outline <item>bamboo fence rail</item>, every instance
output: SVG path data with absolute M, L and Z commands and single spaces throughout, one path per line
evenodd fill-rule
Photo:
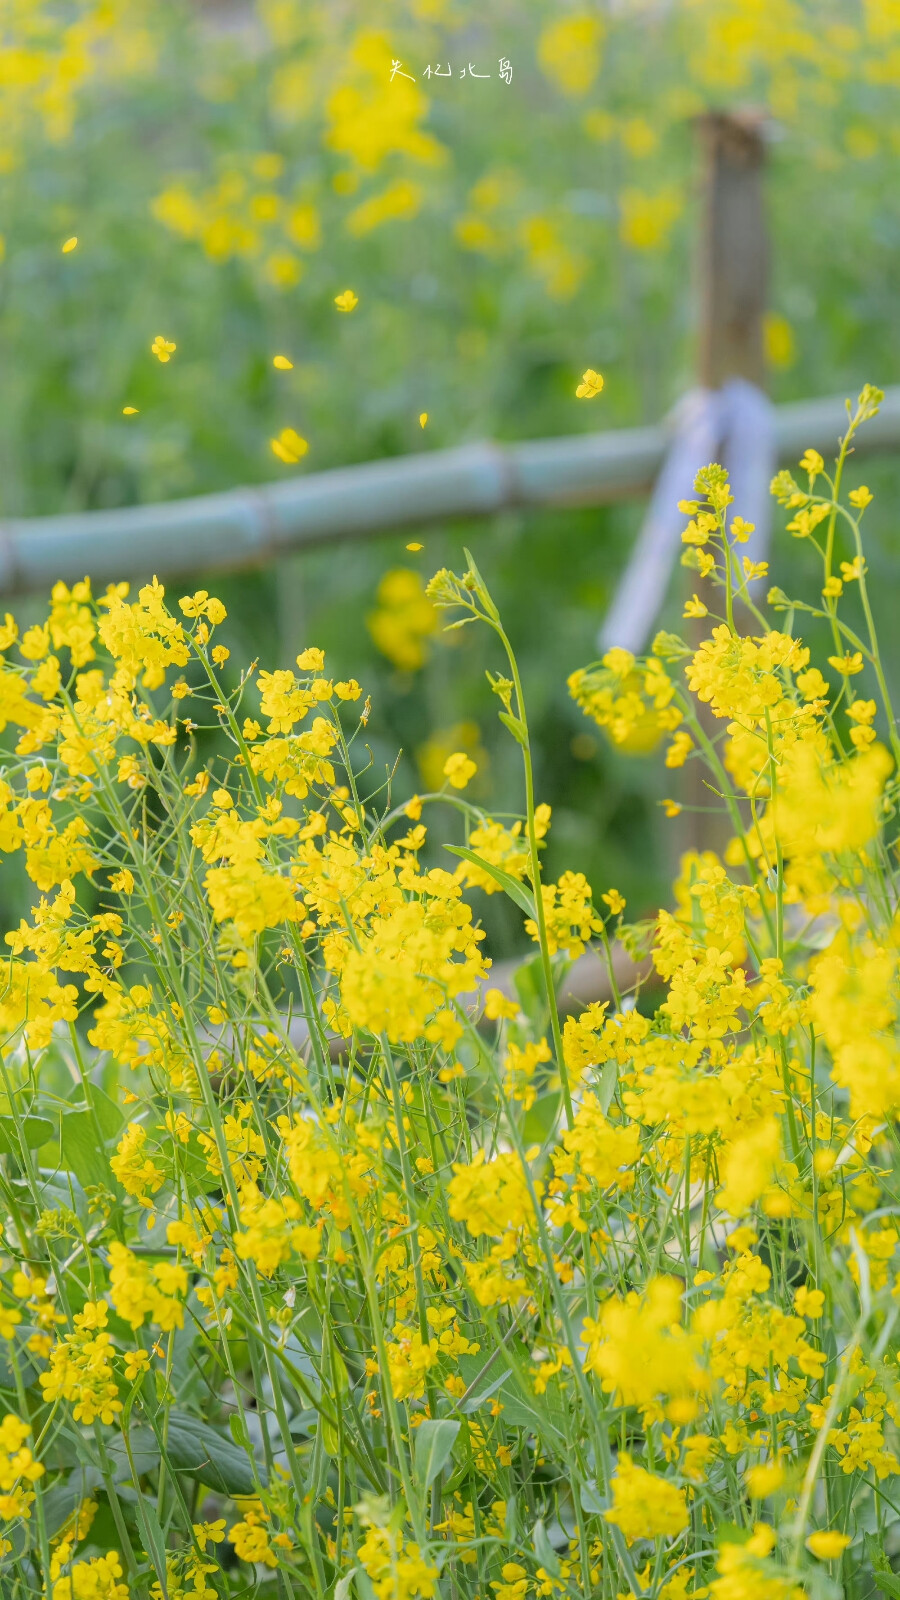
M 96 584 L 117 579 L 246 568 L 329 542 L 358 539 L 455 519 L 490 516 L 512 508 L 597 505 L 647 494 L 666 453 L 668 434 L 664 425 L 507 444 L 485 442 L 292 477 L 273 483 L 164 503 L 65 515 L 0 521 L 0 595 L 9 596 L 43 589 L 58 578 L 70 583 L 89 574 Z M 843 396 L 784 404 L 775 409 L 779 459 L 790 464 L 810 445 L 829 458 L 846 415 Z M 900 388 L 888 389 L 880 413 L 859 436 L 857 453 L 900 449 Z

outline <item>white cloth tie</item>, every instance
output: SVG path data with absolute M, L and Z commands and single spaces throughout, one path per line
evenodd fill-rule
M 718 460 L 728 469 L 733 503 L 729 512 L 754 525 L 755 531 L 739 552 L 755 562 L 767 559 L 771 521 L 770 482 L 776 467 L 774 408 L 762 390 L 744 379 L 734 378 L 717 390 L 701 388 L 686 393 L 671 416 L 672 438 L 643 523 L 597 640 L 602 652 L 616 645 L 639 655 L 646 647 L 661 611 L 680 550 L 685 517 L 678 509 L 678 501 L 695 498 L 694 479 L 699 469 Z

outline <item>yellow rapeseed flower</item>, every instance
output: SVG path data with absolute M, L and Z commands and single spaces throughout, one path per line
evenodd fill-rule
M 293 428 L 287 427 L 276 438 L 270 439 L 270 448 L 277 458 L 286 464 L 295 464 L 307 453 L 309 448 L 308 441 L 301 437 Z
M 463 752 L 454 752 L 449 756 L 444 764 L 443 773 L 453 788 L 458 789 L 464 789 L 477 770 L 477 764 Z
M 863 659 L 861 653 L 848 651 L 842 656 L 828 656 L 828 664 L 844 676 L 856 675 L 863 670 Z
M 604 378 L 593 369 L 587 368 L 584 373 L 581 381 L 576 388 L 576 398 L 592 398 L 601 393 L 604 387 Z
M 849 1535 L 844 1534 L 836 1530 L 823 1530 L 814 1533 L 807 1538 L 806 1547 L 817 1558 L 823 1560 L 831 1560 L 839 1558 L 852 1541 Z

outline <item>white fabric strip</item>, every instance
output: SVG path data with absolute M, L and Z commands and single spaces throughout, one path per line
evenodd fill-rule
M 679 554 L 685 517 L 678 509 L 678 500 L 694 498 L 694 479 L 699 469 L 719 459 L 729 470 L 734 501 L 730 511 L 755 525 L 755 532 L 739 552 L 754 561 L 765 560 L 769 539 L 770 517 L 769 485 L 776 467 L 774 409 L 764 392 L 744 379 L 732 379 L 719 390 L 697 389 L 686 394 L 672 415 L 672 442 L 655 486 L 648 511 L 597 641 L 602 652 L 616 645 L 638 654 L 646 648 L 661 610 Z

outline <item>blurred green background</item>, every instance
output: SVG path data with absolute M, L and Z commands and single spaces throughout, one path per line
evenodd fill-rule
M 19 516 L 167 499 L 479 438 L 521 439 L 657 421 L 693 378 L 695 309 L 692 279 L 699 216 L 694 118 L 705 109 L 758 107 L 767 113 L 773 270 L 767 344 L 774 399 L 810 398 L 898 377 L 900 217 L 893 195 L 900 142 L 900 9 L 895 0 L 682 0 L 566 5 L 546 0 L 257 0 L 257 4 L 188 0 L 8 0 L 0 26 L 0 515 Z M 228 604 L 232 660 L 287 666 L 303 644 L 324 646 L 335 675 L 356 675 L 374 698 L 369 740 L 377 773 L 403 752 L 393 791 L 398 798 L 427 787 L 450 749 L 470 748 L 481 767 L 471 797 L 496 811 L 520 808 L 518 750 L 498 726 L 483 670 L 497 663 L 488 640 L 470 629 L 446 638 L 422 631 L 418 577 L 460 562 L 467 541 L 502 608 L 521 659 L 537 747 L 539 796 L 554 807 L 547 871 L 585 870 L 597 893 L 615 883 L 639 916 L 663 898 L 673 858 L 657 803 L 673 786 L 660 760 L 617 754 L 567 699 L 565 677 L 595 655 L 595 636 L 641 514 L 638 505 L 526 515 L 423 531 L 421 552 L 407 552 L 410 530 L 221 579 L 196 574 Z M 896 590 L 895 463 L 888 459 L 855 473 L 879 493 L 869 515 L 870 560 L 886 623 Z M 818 581 L 777 520 L 771 575 L 788 593 Z M 495 954 L 509 953 L 521 933 L 496 896 L 482 906 Z M 300 466 L 284 465 L 270 445 L 288 427 L 310 444 Z M 603 396 L 584 403 L 573 392 L 587 365 L 604 372 Z M 159 332 L 178 347 L 166 365 L 149 352 Z M 360 303 L 342 315 L 333 297 L 350 286 Z M 884 629 L 895 677 L 900 650 Z

